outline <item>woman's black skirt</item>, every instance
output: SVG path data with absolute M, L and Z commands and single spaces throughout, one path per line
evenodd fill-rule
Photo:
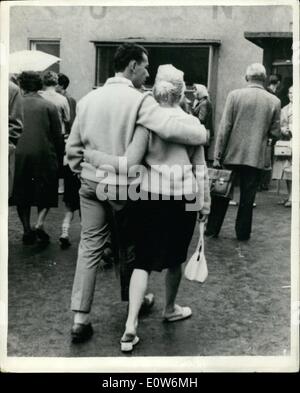
M 148 200 L 140 200 L 134 203 L 135 248 L 136 256 L 134 267 L 148 271 L 161 271 L 166 268 L 171 268 L 185 262 L 187 255 L 188 249 L 194 230 L 197 215 L 196 211 L 187 211 L 186 206 L 188 202 L 185 199 L 181 200 L 176 200 L 172 196 L 170 200 L 162 200 L 161 194 L 158 200 L 151 200 L 151 195 L 148 193 Z

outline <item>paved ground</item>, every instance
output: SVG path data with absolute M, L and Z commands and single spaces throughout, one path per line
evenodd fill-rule
M 140 321 L 139 333 L 141 341 L 134 351 L 134 356 L 249 355 L 288 355 L 290 346 L 290 251 L 290 210 L 276 204 L 279 198 L 274 191 L 258 193 L 255 212 L 252 239 L 245 243 L 240 243 L 234 239 L 234 220 L 237 207 L 230 207 L 220 237 L 216 239 L 208 239 L 206 245 L 209 276 L 204 284 L 191 283 L 184 278 L 178 296 L 178 303 L 192 307 L 193 315 L 191 319 L 171 324 L 162 323 L 161 316 L 163 301 L 163 286 L 164 274 L 154 273 L 149 284 L 156 296 L 156 302 L 151 313 Z M 45 250 L 35 246 L 23 246 L 21 242 L 21 227 L 14 208 L 10 208 L 9 227 L 9 297 L 8 356 L 76 357 L 125 356 L 120 352 L 119 343 L 126 315 L 126 304 L 120 301 L 118 281 L 113 270 L 99 270 L 92 316 L 95 334 L 88 343 L 77 345 L 71 344 L 69 334 L 72 321 L 72 314 L 69 309 L 71 289 L 75 266 L 80 226 L 78 215 L 75 220 L 71 233 L 73 243 L 70 249 L 61 251 L 57 242 L 64 205 L 60 201 L 60 207 L 51 211 L 48 218 L 47 230 L 51 236 L 51 243 Z M 197 238 L 196 232 L 189 252 L 193 252 Z

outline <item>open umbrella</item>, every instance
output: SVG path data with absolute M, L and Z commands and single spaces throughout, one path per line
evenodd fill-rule
M 11 53 L 9 59 L 9 73 L 19 73 L 23 71 L 43 71 L 61 59 L 57 57 L 40 51 L 34 50 L 23 50 L 17 52 Z

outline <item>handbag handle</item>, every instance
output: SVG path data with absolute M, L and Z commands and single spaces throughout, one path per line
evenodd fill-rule
M 199 222 L 199 239 L 198 241 L 196 251 L 197 249 L 200 253 L 201 245 L 203 249 L 204 245 L 204 227 L 205 223 L 203 222 Z

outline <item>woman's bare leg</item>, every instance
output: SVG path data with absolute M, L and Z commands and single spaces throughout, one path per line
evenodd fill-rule
M 147 271 L 139 269 L 134 269 L 131 277 L 129 291 L 129 307 L 127 319 L 125 327 L 125 331 L 123 337 L 127 334 L 136 334 L 136 331 L 138 323 L 138 316 L 141 305 L 143 301 L 148 284 L 148 280 L 149 274 Z
M 35 227 L 37 229 L 43 229 L 45 220 L 48 213 L 50 209 L 48 208 L 44 208 L 38 207 L 38 216 L 37 221 Z
M 165 278 L 166 300 L 165 313 L 169 314 L 170 313 L 174 312 L 175 301 L 177 294 L 182 275 L 181 264 L 180 265 L 167 269 L 167 272 Z
M 61 247 L 66 247 L 71 245 L 70 241 L 69 240 L 69 233 L 70 225 L 72 221 L 74 216 L 74 212 L 67 206 L 66 205 L 66 209 L 64 218 L 62 224 L 62 231 L 59 239 L 61 243 Z

